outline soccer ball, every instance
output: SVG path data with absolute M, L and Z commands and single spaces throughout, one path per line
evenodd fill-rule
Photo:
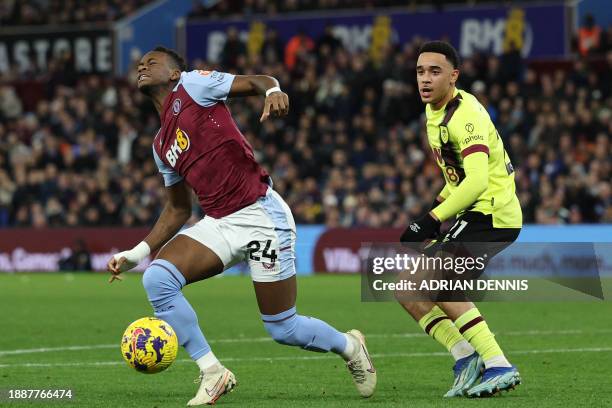
M 160 372 L 168 368 L 176 358 L 178 349 L 178 339 L 172 327 L 166 322 L 160 319 L 153 317 L 145 317 L 135 321 L 128 326 L 123 335 L 121 343 L 121 352 L 124 359 L 129 366 L 142 373 L 151 374 Z

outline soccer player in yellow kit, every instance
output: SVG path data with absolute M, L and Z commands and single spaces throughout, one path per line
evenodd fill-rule
M 475 255 L 472 244 L 471 256 L 485 255 L 487 260 L 517 239 L 522 225 L 522 215 L 519 201 L 515 192 L 514 171 L 499 135 L 487 112 L 474 96 L 455 87 L 459 74 L 459 55 L 450 44 L 440 41 L 424 43 L 420 50 L 416 68 L 418 87 L 422 101 L 426 103 L 427 137 L 434 156 L 443 173 L 446 184 L 427 214 L 411 223 L 402 235 L 401 242 L 422 242 L 438 238 L 428 252 L 458 254 L 453 250 L 468 242 L 487 243 L 478 246 L 480 253 Z M 447 348 L 456 360 L 454 368 L 455 382 L 445 397 L 463 396 L 476 397 L 490 396 L 504 390 L 511 390 L 521 382 L 518 370 L 509 363 L 482 316 L 471 301 L 456 302 L 440 301 L 436 298 L 431 301 L 406 301 L 399 299 L 400 303 L 427 333 Z M 456 216 L 456 221 L 446 234 L 439 235 L 440 223 Z

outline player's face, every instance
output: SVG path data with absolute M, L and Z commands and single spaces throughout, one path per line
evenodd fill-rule
M 153 87 L 166 85 L 171 81 L 176 80 L 177 74 L 180 76 L 180 70 L 178 70 L 170 63 L 168 55 L 162 52 L 152 51 L 143 56 L 138 65 L 137 72 L 137 86 L 144 94 L 150 94 L 150 92 Z
M 453 67 L 443 54 L 431 52 L 425 52 L 419 55 L 416 69 L 419 92 L 422 102 L 435 104 L 445 98 L 449 92 L 452 86 L 454 86 L 458 76 L 458 70 Z

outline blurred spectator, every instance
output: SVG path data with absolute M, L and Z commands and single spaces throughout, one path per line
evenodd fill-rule
M 290 39 L 289 40 L 285 48 L 285 66 L 291 71 L 295 68 L 298 61 L 305 62 L 305 55 L 314 49 L 315 44 L 311 38 L 307 35 L 303 29 L 299 29 L 297 34 Z
M 590 14 L 587 14 L 584 19 L 584 23 L 578 32 L 578 48 L 581 55 L 586 56 L 592 51 L 598 51 L 600 46 L 602 31 L 600 27 L 596 25 L 594 17 Z
M 600 46 L 600 54 L 604 54 L 608 53 L 612 51 L 612 24 L 608 25 L 607 29 L 603 32 L 602 31 Z
M 261 51 L 261 55 L 265 64 L 273 64 L 279 62 L 284 61 L 284 47 L 282 42 L 278 36 L 276 30 L 269 28 L 266 32 L 265 39 L 262 46 Z
M 70 255 L 64 258 L 60 259 L 59 263 L 59 267 L 61 271 L 91 271 L 92 269 L 90 252 L 89 252 L 83 239 L 79 239 L 75 241 L 71 251 Z
M 323 54 L 327 55 L 336 51 L 342 45 L 340 41 L 336 37 L 333 32 L 333 28 L 331 25 L 327 25 L 324 30 L 324 32 L 321 36 L 317 41 L 316 46 L 317 52 L 319 55 Z
M 0 227 L 5 227 L 9 226 L 10 214 L 11 206 L 13 198 L 14 193 L 16 189 L 15 183 L 11 180 L 6 171 L 0 169 Z
M 237 68 L 238 63 L 238 57 L 246 55 L 246 46 L 239 37 L 239 32 L 234 26 L 227 28 L 226 39 L 221 55 L 221 62 L 225 69 L 229 70 Z
M 16 118 L 22 113 L 22 105 L 20 100 L 16 94 L 14 88 L 7 86 L 0 86 L 0 117 L 9 119 Z

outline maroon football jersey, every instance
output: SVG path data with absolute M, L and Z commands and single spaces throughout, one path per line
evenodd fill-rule
M 253 203 L 260 197 L 265 196 L 270 180 L 269 175 L 255 160 L 252 148 L 236 125 L 228 108 L 223 101 L 227 98 L 234 76 L 228 73 L 201 71 L 182 72 L 181 78 L 171 94 L 166 97 L 161 113 L 161 127 L 154 140 L 153 151 L 157 165 L 164 178 L 165 185 L 170 186 L 182 180 L 192 187 L 205 214 L 214 218 L 219 218 L 233 213 Z

